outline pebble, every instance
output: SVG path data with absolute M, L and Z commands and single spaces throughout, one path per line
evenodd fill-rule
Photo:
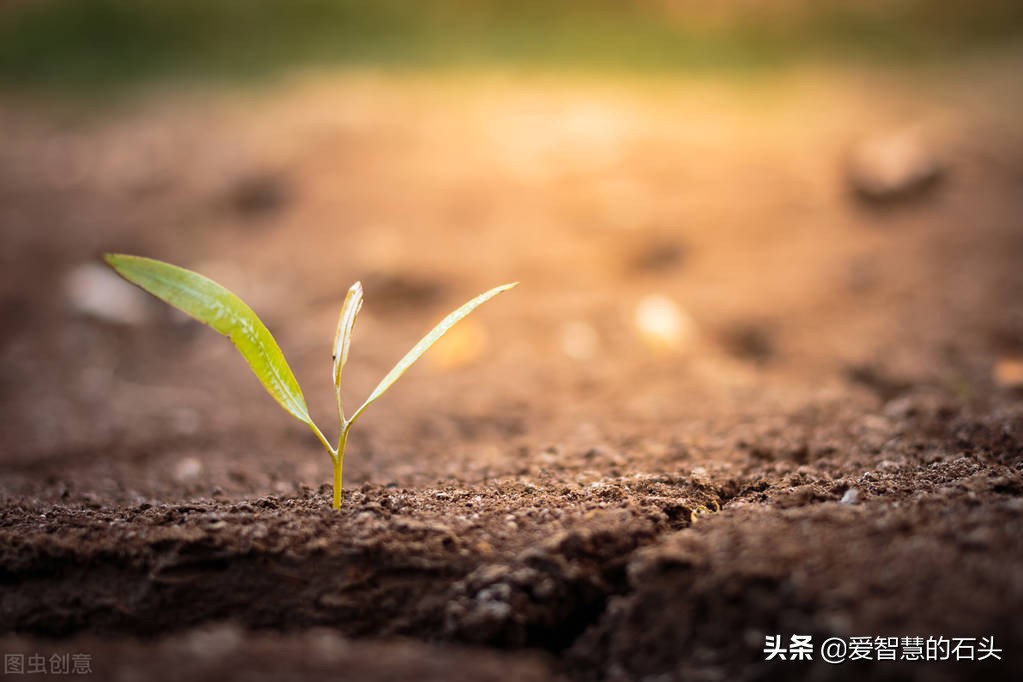
M 846 175 L 852 189 L 859 198 L 868 202 L 894 202 L 916 196 L 933 187 L 943 174 L 943 169 L 931 147 L 924 139 L 919 130 L 907 129 L 874 136 L 860 142 L 852 151 L 847 162 Z
M 651 294 L 641 299 L 637 305 L 634 318 L 636 328 L 643 341 L 653 350 L 680 350 L 690 343 L 694 334 L 695 325 L 691 318 L 675 301 L 661 294 Z
M 244 636 L 240 627 L 236 625 L 225 623 L 197 629 L 187 633 L 184 637 L 184 647 L 188 655 L 195 659 L 202 660 L 221 659 L 231 652 L 236 650 L 244 643 Z
M 128 326 L 145 324 L 151 317 L 147 294 L 119 277 L 107 266 L 96 263 L 85 263 L 74 268 L 64 277 L 63 286 L 66 299 L 71 308 L 78 314 L 109 323 Z
M 174 478 L 179 482 L 187 482 L 197 479 L 203 472 L 204 467 L 202 463 L 197 457 L 185 457 L 178 461 L 174 468 Z
M 858 504 L 860 500 L 860 494 L 858 488 L 852 487 L 845 491 L 840 501 L 841 504 L 850 505 Z

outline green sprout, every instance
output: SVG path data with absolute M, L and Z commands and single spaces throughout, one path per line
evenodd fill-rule
M 342 497 L 342 468 L 348 434 L 353 424 L 369 405 L 375 401 L 436 342 L 455 324 L 489 299 L 517 285 L 513 282 L 494 288 L 470 300 L 448 315 L 413 347 L 388 373 L 349 418 L 345 416 L 342 400 L 342 370 L 347 361 L 354 324 L 363 302 L 362 286 L 358 282 L 349 289 L 342 306 L 334 342 L 332 372 L 340 425 L 338 446 L 332 446 L 310 416 L 301 389 L 278 344 L 256 313 L 236 295 L 221 285 L 195 272 L 157 260 L 132 255 L 105 254 L 106 262 L 123 278 L 230 338 L 268 392 L 289 413 L 309 426 L 329 453 L 333 464 L 333 509 L 340 509 Z

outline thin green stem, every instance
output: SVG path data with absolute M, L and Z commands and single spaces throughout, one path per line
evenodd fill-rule
M 342 468 L 348 432 L 351 424 L 343 422 L 338 447 L 335 455 L 333 459 L 333 506 L 334 510 L 339 510 L 341 505 L 343 495 L 342 484 Z
M 351 424 L 345 419 L 343 407 L 342 393 L 339 368 L 336 378 L 336 398 L 339 420 L 339 442 L 333 458 L 333 510 L 339 510 L 341 505 L 343 493 L 342 486 L 342 474 L 343 460 L 348 430 Z
M 333 459 L 333 510 L 339 510 L 342 502 L 342 471 L 343 459 L 340 457 Z

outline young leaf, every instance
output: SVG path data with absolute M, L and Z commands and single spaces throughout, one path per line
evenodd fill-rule
M 515 282 L 494 288 L 472 299 L 448 315 L 413 347 L 391 370 L 376 387 L 365 401 L 352 416 L 348 423 L 354 422 L 364 409 L 377 399 L 436 342 L 455 324 L 481 305 L 495 296 L 516 286 L 519 282 Z
M 315 429 L 298 383 L 273 336 L 249 306 L 225 287 L 195 272 L 153 259 L 120 254 L 106 254 L 105 259 L 122 277 L 230 338 L 269 393 L 291 414 Z
M 334 348 L 332 357 L 333 363 L 332 372 L 335 386 L 340 390 L 342 370 L 348 358 L 353 328 L 357 316 L 362 307 L 363 299 L 363 291 L 361 282 L 356 282 L 349 290 L 342 305 L 334 341 Z

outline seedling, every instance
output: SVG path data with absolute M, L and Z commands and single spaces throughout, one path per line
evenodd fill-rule
M 455 324 L 485 302 L 518 284 L 506 284 L 490 290 L 472 299 L 448 315 L 413 347 L 388 373 L 349 418 L 345 416 L 342 398 L 342 371 L 347 361 L 355 321 L 363 303 L 363 289 L 358 282 L 350 288 L 342 305 L 333 347 L 332 372 L 339 418 L 339 438 L 337 446 L 332 446 L 310 416 L 300 387 L 273 336 L 251 308 L 228 289 L 198 273 L 153 259 L 121 254 L 106 254 L 105 259 L 122 277 L 230 338 L 268 392 L 285 410 L 310 427 L 330 455 L 333 466 L 333 509 L 340 509 L 342 497 L 342 468 L 348 434 L 353 424 L 371 403 L 375 401 L 438 340 Z

